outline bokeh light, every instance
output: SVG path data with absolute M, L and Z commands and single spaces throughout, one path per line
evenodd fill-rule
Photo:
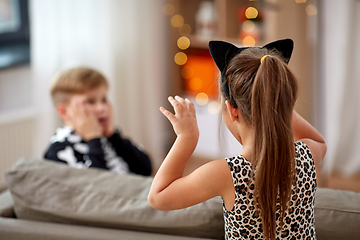
M 243 46 L 250 47 L 254 46 L 256 42 L 254 38 L 251 36 L 246 36 L 243 40 L 242 42 Z
M 173 27 L 181 27 L 184 23 L 184 18 L 180 15 L 174 15 L 171 19 L 171 23 Z
M 203 93 L 200 93 L 196 95 L 195 100 L 197 104 L 203 106 L 207 104 L 209 99 L 207 94 Z
M 189 83 L 189 85 L 190 89 L 194 91 L 198 91 L 202 86 L 203 83 L 202 83 L 201 79 L 195 77 L 191 79 Z
M 249 32 L 253 32 L 255 30 L 255 26 L 256 27 L 254 22 L 250 20 L 247 20 L 243 22 L 242 27 L 243 31 L 249 33 Z
M 189 79 L 193 77 L 194 75 L 194 70 L 193 68 L 189 66 L 186 66 L 182 68 L 181 73 L 182 77 L 186 79 Z
M 257 17 L 258 15 L 258 10 L 256 8 L 252 7 L 248 7 L 245 12 L 245 14 L 246 18 L 251 19 L 253 19 Z
M 211 101 L 208 105 L 208 110 L 211 114 L 215 114 L 219 113 L 220 109 L 220 104 L 216 101 Z
M 295 0 L 297 4 L 298 3 L 306 3 L 307 0 Z
M 312 16 L 317 15 L 317 8 L 313 5 L 309 4 L 311 5 L 309 5 L 306 7 L 306 11 L 307 15 Z
M 188 38 L 184 36 L 180 37 L 177 41 L 177 45 L 180 49 L 184 50 L 188 48 L 189 48 L 190 44 L 190 42 L 189 38 Z
M 174 57 L 174 60 L 176 64 L 181 65 L 185 64 L 187 61 L 187 56 L 186 54 L 182 52 L 178 52 Z
M 184 36 L 188 36 L 190 35 L 192 30 L 190 25 L 186 23 L 184 23 L 178 30 L 180 35 Z
M 170 16 L 174 14 L 175 12 L 175 8 L 173 4 L 167 3 L 169 4 L 165 4 L 162 8 L 162 11 L 164 15 L 166 15 Z

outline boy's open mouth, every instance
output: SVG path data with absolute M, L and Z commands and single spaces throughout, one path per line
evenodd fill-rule
M 101 125 L 106 124 L 107 120 L 106 118 L 100 118 L 99 120 L 100 124 L 103 124 Z

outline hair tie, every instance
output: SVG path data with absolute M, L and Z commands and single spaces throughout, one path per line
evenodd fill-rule
M 262 57 L 260 61 L 260 63 L 262 63 L 266 57 L 270 56 L 272 55 L 266 55 Z

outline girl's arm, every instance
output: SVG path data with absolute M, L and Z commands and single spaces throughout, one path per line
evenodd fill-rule
M 171 210 L 183 208 L 191 206 L 207 200 L 218 195 L 231 200 L 227 202 L 230 207 L 235 192 L 229 167 L 225 160 L 217 160 L 204 165 L 196 170 L 188 176 L 183 177 L 183 173 L 188 160 L 192 154 L 196 147 L 199 135 L 196 118 L 194 105 L 190 100 L 181 98 L 177 96 L 175 98 L 169 97 L 169 101 L 175 110 L 175 115 L 161 107 L 160 110 L 169 120 L 173 126 L 174 130 L 177 135 L 177 138 L 154 178 L 149 194 L 148 199 L 151 206 L 160 210 Z
M 293 111 L 292 122 L 293 133 L 294 137 L 294 141 L 301 141 L 303 142 L 309 147 L 313 157 L 316 166 L 320 166 L 321 163 L 326 153 L 327 149 L 327 147 L 324 139 L 322 135 L 309 123 L 304 119 L 295 111 Z

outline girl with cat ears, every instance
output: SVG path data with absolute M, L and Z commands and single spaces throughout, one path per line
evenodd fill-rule
M 296 78 L 287 65 L 293 51 L 293 42 L 290 38 L 273 42 L 261 47 L 239 48 L 229 43 L 221 41 L 211 41 L 209 45 L 210 53 L 221 73 L 219 84 L 221 95 L 223 121 L 230 131 L 243 147 L 237 157 L 215 160 L 203 165 L 187 176 L 183 176 L 184 169 L 197 144 L 199 135 L 194 104 L 189 100 L 176 96 L 168 99 L 174 109 L 175 115 L 161 106 L 160 110 L 172 124 L 177 137 L 173 145 L 154 178 L 148 197 L 150 205 L 159 210 L 172 210 L 189 207 L 219 195 L 224 200 L 225 238 L 232 239 L 254 237 L 258 239 L 272 239 L 299 234 L 295 231 L 305 231 L 310 236 L 316 236 L 313 221 L 313 208 L 316 183 L 315 165 L 319 166 L 326 152 L 326 145 L 321 134 L 293 110 L 297 95 L 298 87 Z M 306 197 L 300 194 L 299 175 L 304 172 L 312 177 L 305 179 L 312 188 Z M 301 200 L 303 204 L 299 211 L 309 211 L 308 219 L 290 217 L 294 207 L 299 208 L 294 199 Z M 290 224 L 298 224 L 296 229 Z M 249 226 L 250 221 L 255 224 Z

